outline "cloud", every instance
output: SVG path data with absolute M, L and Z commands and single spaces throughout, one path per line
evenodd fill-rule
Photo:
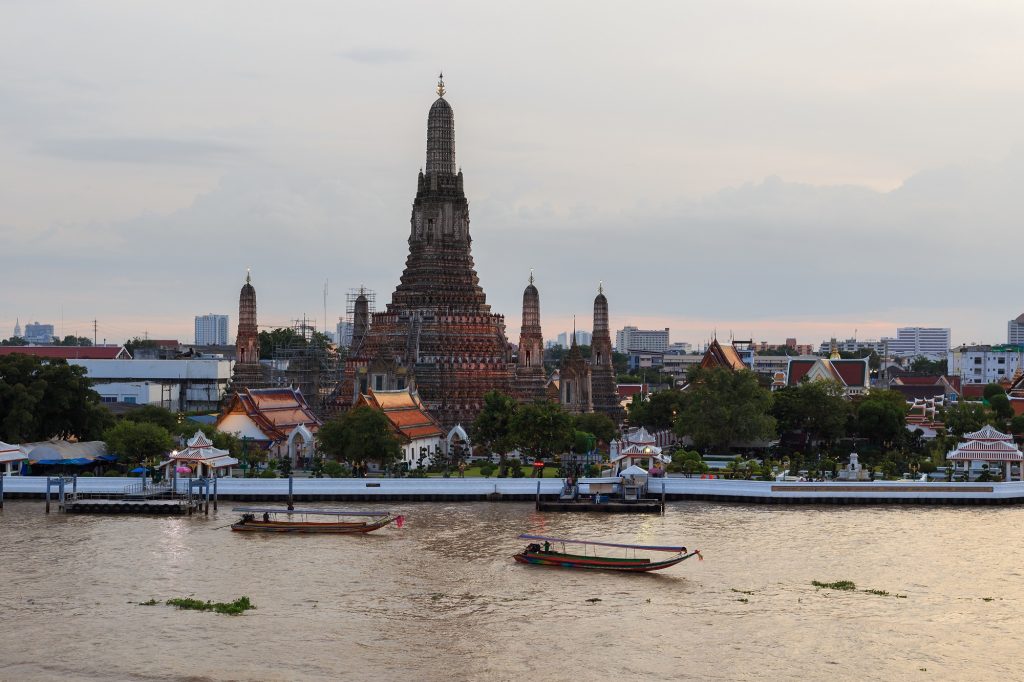
M 412 49 L 376 47 L 358 47 L 336 53 L 341 57 L 355 62 L 367 64 L 384 64 L 401 63 L 411 61 L 418 55 Z
M 201 165 L 220 162 L 236 158 L 244 154 L 244 150 L 237 146 L 209 140 L 148 137 L 92 137 L 88 138 L 52 138 L 38 140 L 33 147 L 37 153 L 76 161 L 151 164 L 174 164 Z

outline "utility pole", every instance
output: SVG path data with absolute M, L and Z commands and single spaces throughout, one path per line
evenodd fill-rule
M 97 319 L 94 318 L 93 323 L 94 330 L 94 334 L 93 345 L 95 346 L 97 345 L 98 335 L 98 323 Z

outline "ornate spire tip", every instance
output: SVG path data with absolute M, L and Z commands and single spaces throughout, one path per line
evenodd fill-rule
M 532 268 L 531 267 L 529 279 L 529 284 L 532 285 L 534 284 L 534 269 Z
M 439 79 L 437 84 L 436 91 L 439 97 L 444 97 L 446 90 L 444 85 L 443 76 L 443 71 L 439 75 Z
M 251 268 L 247 268 L 246 282 L 247 284 L 251 283 Z

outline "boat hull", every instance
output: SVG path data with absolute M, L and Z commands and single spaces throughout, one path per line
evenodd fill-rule
M 660 570 L 673 566 L 691 557 L 694 553 L 675 556 L 664 561 L 652 562 L 647 559 L 621 559 L 606 557 L 588 557 L 551 552 L 534 552 L 524 551 L 512 557 L 519 563 L 533 565 L 590 570 L 597 570 L 639 573 Z
M 305 522 L 249 521 L 244 523 L 240 522 L 231 525 L 231 530 L 239 532 L 288 533 L 319 534 L 342 534 L 367 533 L 376 530 L 396 521 L 396 517 L 388 517 L 379 521 L 370 523 L 360 522 L 333 522 L 327 523 Z

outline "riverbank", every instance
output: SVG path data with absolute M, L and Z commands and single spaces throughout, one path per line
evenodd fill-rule
M 756 481 L 669 477 L 650 481 L 650 496 L 661 498 L 663 487 L 665 500 L 700 500 L 762 504 L 935 504 L 941 505 L 1014 504 L 1024 503 L 1024 483 L 959 483 L 896 481 L 873 482 L 783 483 Z M 563 479 L 495 478 L 405 479 L 389 478 L 295 478 L 291 492 L 296 502 L 309 501 L 534 501 L 539 493 L 542 499 L 556 499 L 562 487 Z M 290 482 L 286 479 L 246 479 L 224 478 L 217 481 L 217 495 L 220 500 L 251 501 L 286 501 Z M 45 495 L 46 477 L 5 477 L 4 494 L 7 499 L 24 498 L 42 499 Z M 140 482 L 138 478 L 86 478 L 77 479 L 77 492 L 121 494 L 129 484 Z M 187 490 L 186 480 L 178 480 L 180 489 Z M 584 484 L 581 493 L 589 492 Z

